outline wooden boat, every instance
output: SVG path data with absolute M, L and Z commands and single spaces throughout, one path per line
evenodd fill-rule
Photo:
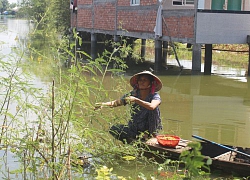
M 212 163 L 210 166 L 211 171 L 216 170 L 220 170 L 226 173 L 231 174 L 235 174 L 242 177 L 250 176 L 250 155 L 246 154 L 250 152 L 250 148 L 245 148 L 237 147 L 237 150 L 234 150 L 234 147 L 215 144 L 210 142 L 201 141 L 202 149 L 201 154 L 205 156 L 205 159 L 209 157 L 212 159 Z M 179 160 L 180 153 L 186 150 L 191 150 L 191 148 L 187 146 L 190 141 L 181 139 L 179 143 L 175 148 L 171 148 L 165 147 L 159 144 L 156 138 L 150 138 L 146 143 L 146 147 L 150 151 L 146 151 L 145 155 L 148 157 L 154 157 L 157 161 L 161 161 L 165 159 Z M 154 153 L 149 153 L 157 150 L 159 155 L 155 156 Z M 233 151 L 228 150 L 233 148 Z

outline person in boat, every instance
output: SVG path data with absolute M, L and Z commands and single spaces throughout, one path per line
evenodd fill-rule
M 160 96 L 157 92 L 162 88 L 162 83 L 160 79 L 155 75 L 149 71 L 143 71 L 132 76 L 130 80 L 130 84 L 133 88 L 133 90 L 119 99 L 108 102 L 96 103 L 96 108 L 100 108 L 103 106 L 117 107 L 122 105 L 131 104 L 132 110 L 131 116 L 131 120 L 126 124 L 118 124 L 114 125 L 110 128 L 109 133 L 114 137 L 124 143 L 130 143 L 138 139 L 145 140 L 151 137 L 155 137 L 162 128 L 159 105 L 161 104 L 161 100 Z

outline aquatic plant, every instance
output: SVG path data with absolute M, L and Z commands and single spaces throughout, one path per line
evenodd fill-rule
M 208 157 L 207 161 L 205 157 L 205 156 L 201 154 L 201 149 L 202 147 L 200 143 L 198 142 L 190 142 L 189 144 L 188 142 L 188 147 L 192 148 L 191 149 L 190 151 L 183 151 L 181 154 L 180 159 L 185 165 L 185 176 L 190 179 L 194 177 L 201 176 L 206 176 L 209 174 L 210 170 L 209 165 L 211 165 L 212 161 L 211 158 Z

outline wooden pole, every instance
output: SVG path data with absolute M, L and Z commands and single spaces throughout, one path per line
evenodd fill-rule
M 221 147 L 231 151 L 236 152 L 240 154 L 245 156 L 250 157 L 250 154 L 247 154 L 243 152 L 237 150 L 226 146 L 212 141 L 206 139 L 196 135 L 192 135 L 192 137 L 193 137 L 200 140 L 213 144 L 214 144 Z

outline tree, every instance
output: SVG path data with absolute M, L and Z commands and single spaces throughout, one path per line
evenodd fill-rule
M 18 6 L 17 5 L 16 3 L 13 3 L 9 4 L 9 9 L 12 9 Z
M 53 23 L 57 30 L 62 31 L 64 31 L 68 29 L 70 25 L 70 16 L 69 1 L 61 0 L 53 0 L 51 4 L 53 11 L 51 11 L 51 19 L 55 20 L 54 21 Z
M 44 1 L 38 0 L 23 0 L 21 4 L 22 8 L 19 12 L 25 13 L 28 15 L 29 19 L 31 19 L 38 23 L 39 23 L 39 27 L 48 26 L 51 28 L 56 28 L 57 31 L 62 32 L 68 29 L 70 25 L 70 18 L 69 1 L 61 0 L 42 0 Z
M 7 9 L 9 5 L 9 4 L 8 0 L 0 0 L 0 11 L 1 13 L 7 10 Z

